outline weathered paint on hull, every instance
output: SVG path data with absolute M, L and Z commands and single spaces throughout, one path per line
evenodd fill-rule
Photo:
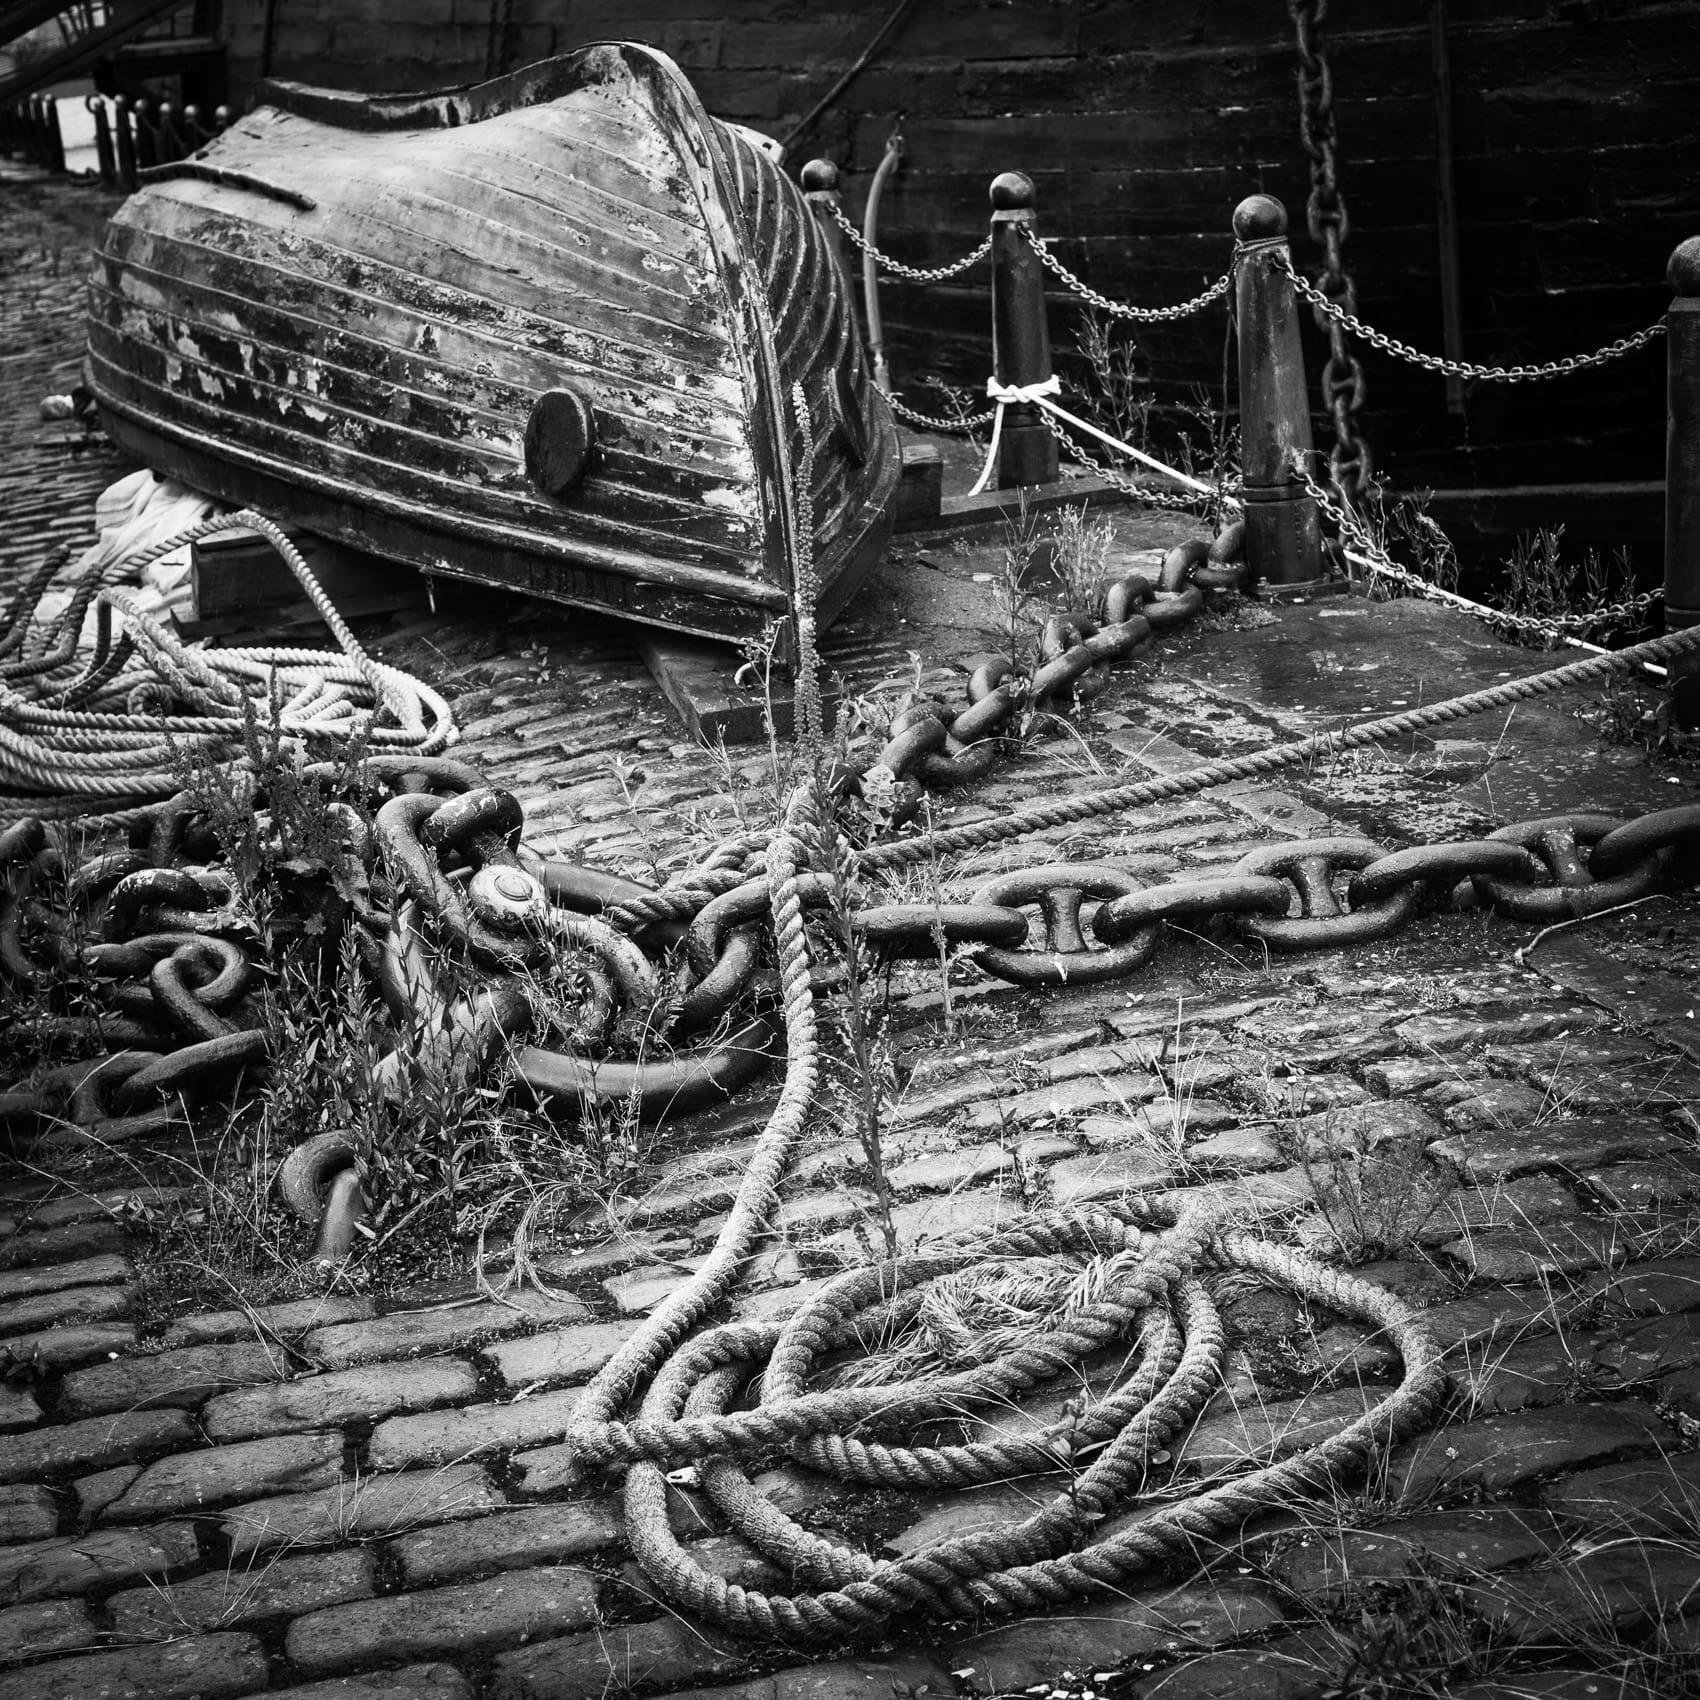
M 803 383 L 817 449 L 812 496 L 824 617 L 831 618 L 879 556 L 888 536 L 900 461 L 892 418 L 864 368 L 846 283 L 798 190 L 744 137 L 708 117 L 670 60 L 648 49 L 604 43 L 463 92 L 372 100 L 277 85 L 259 108 L 182 167 L 166 167 L 118 212 L 99 247 L 90 284 L 90 375 L 111 432 L 124 447 L 195 485 L 419 567 L 709 636 L 746 636 L 789 607 L 792 505 L 801 445 L 790 390 Z M 569 387 L 591 403 L 598 447 L 583 481 L 556 499 L 527 479 L 523 439 L 538 396 Z

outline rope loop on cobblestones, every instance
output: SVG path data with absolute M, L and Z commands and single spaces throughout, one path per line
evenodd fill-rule
M 1361 1280 L 1245 1234 L 1230 1210 L 1149 1208 L 1036 1214 L 989 1240 L 959 1236 L 934 1250 L 884 1260 L 840 1275 L 779 1325 L 732 1324 L 686 1339 L 727 1293 L 765 1227 L 820 1078 L 819 1041 L 803 912 L 811 858 L 826 863 L 811 879 L 831 883 L 846 856 L 821 854 L 822 819 L 811 787 L 798 789 L 764 859 L 768 902 L 779 953 L 787 1042 L 786 1081 L 711 1256 L 591 1381 L 565 1434 L 579 1469 L 624 1468 L 627 1536 L 643 1570 L 678 1605 L 742 1633 L 809 1643 L 867 1633 L 910 1611 L 951 1614 L 1029 1610 L 1118 1583 L 1349 1469 L 1429 1420 L 1445 1386 L 1439 1352 L 1402 1300 Z M 1402 1382 L 1369 1412 L 1311 1451 L 1170 1503 L 1107 1535 L 1100 1525 L 1141 1493 L 1156 1455 L 1188 1426 L 1221 1382 L 1225 1332 L 1200 1275 L 1210 1268 L 1242 1269 L 1387 1332 L 1405 1361 Z M 883 1337 L 912 1318 L 925 1284 L 991 1258 L 1108 1260 L 1104 1287 L 988 1361 L 961 1371 L 863 1386 L 814 1386 L 825 1355 Z M 880 1561 L 806 1531 L 755 1492 L 739 1463 L 778 1452 L 851 1481 L 912 1489 L 962 1486 L 1062 1467 L 1074 1473 L 1033 1515 L 1007 1528 L 951 1539 L 898 1560 Z M 701 1461 L 705 1485 L 741 1535 L 812 1589 L 782 1595 L 732 1584 L 700 1566 L 669 1530 L 664 1467 Z M 1092 1353 L 1129 1341 L 1134 1373 L 1094 1409 L 1015 1438 L 905 1443 L 896 1434 L 972 1420 L 1075 1372 Z M 759 1396 L 750 1410 L 727 1409 L 740 1386 L 759 1369 Z M 645 1388 L 635 1420 L 619 1414 Z

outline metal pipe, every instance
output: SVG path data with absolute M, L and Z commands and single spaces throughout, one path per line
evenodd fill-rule
M 1280 200 L 1256 194 L 1239 203 L 1232 220 L 1240 253 L 1235 272 L 1246 555 L 1251 578 L 1292 591 L 1321 583 L 1319 518 L 1316 503 L 1296 476 L 1295 456 L 1309 463 L 1313 448 L 1296 296 L 1288 274 L 1287 213 Z
M 884 353 L 883 328 L 879 299 L 878 266 L 873 254 L 877 246 L 878 210 L 884 187 L 901 161 L 903 146 L 900 128 L 895 128 L 887 139 L 882 157 L 870 185 L 863 223 L 864 250 L 862 258 L 863 295 L 867 330 L 867 340 L 876 385 L 885 393 L 891 389 L 889 369 Z
M 1666 276 L 1675 296 L 1665 318 L 1667 349 L 1667 441 L 1665 505 L 1665 623 L 1668 631 L 1700 624 L 1700 239 L 1699 235 L 1680 243 L 1669 260 Z M 1680 724 L 1690 728 L 1700 723 L 1700 662 L 1688 657 L 1672 666 L 1673 707 Z
M 1024 229 L 1034 225 L 1036 192 L 1031 179 L 1019 171 L 999 175 L 991 185 L 992 330 L 995 378 L 1003 386 L 1025 386 L 1044 382 L 1053 376 L 1045 303 L 1043 266 Z M 1040 408 L 1030 403 L 1013 403 L 1005 408 L 1000 434 L 997 482 L 999 489 L 1056 483 L 1060 458 L 1057 439 L 1045 425 Z

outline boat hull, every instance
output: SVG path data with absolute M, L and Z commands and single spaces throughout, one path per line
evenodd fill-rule
M 474 88 L 426 97 L 367 98 L 275 85 L 252 114 L 187 162 L 160 170 L 112 219 L 90 276 L 90 379 L 112 436 L 137 457 L 198 487 L 419 568 L 702 635 L 740 640 L 790 613 L 798 523 L 813 520 L 821 619 L 831 619 L 882 555 L 900 469 L 895 426 L 864 365 L 846 278 L 800 193 L 743 134 L 708 117 L 671 61 L 645 48 L 605 43 Z M 562 463 L 537 447 L 559 417 L 540 403 L 565 391 L 584 412 L 588 433 Z M 815 454 L 809 491 L 793 391 L 801 384 Z

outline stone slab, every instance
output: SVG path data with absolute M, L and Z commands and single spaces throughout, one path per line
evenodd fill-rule
M 641 1324 L 631 1321 L 599 1323 L 556 1329 L 488 1346 L 478 1355 L 511 1390 L 542 1383 L 578 1383 L 597 1373 L 638 1329 Z
M 138 1521 L 157 1516 L 188 1513 L 267 1495 L 310 1492 L 342 1481 L 344 1444 L 339 1432 L 277 1436 L 175 1454 L 147 1466 L 130 1486 L 100 1514 L 103 1522 Z
M 293 1665 L 302 1672 L 321 1673 L 388 1660 L 414 1660 L 438 1654 L 460 1655 L 502 1649 L 590 1627 L 597 1619 L 595 1579 L 578 1569 L 542 1568 L 504 1574 L 486 1581 L 444 1587 L 327 1608 L 294 1619 L 285 1637 L 285 1649 Z
M 469 1465 L 364 1478 L 313 1494 L 278 1496 L 235 1507 L 225 1513 L 221 1525 L 236 1557 L 272 1547 L 330 1545 L 351 1537 L 386 1537 L 429 1525 L 479 1516 L 507 1503 L 482 1467 Z
M 42 1540 L 54 1536 L 58 1528 L 58 1509 L 52 1493 L 44 1487 L 29 1483 L 0 1486 L 0 1545 Z
M 255 1338 L 265 1341 L 278 1337 L 291 1340 L 317 1327 L 366 1319 L 375 1314 L 374 1302 L 368 1296 L 325 1293 L 272 1305 L 204 1313 L 180 1318 L 167 1329 L 163 1339 L 167 1348 Z
M 1477 1182 L 1500 1180 L 1551 1168 L 1580 1176 L 1616 1160 L 1649 1158 L 1678 1148 L 1682 1142 L 1662 1122 L 1649 1116 L 1603 1115 L 1545 1122 L 1535 1128 L 1490 1128 L 1437 1140 L 1429 1149 L 1431 1156 L 1453 1162 L 1462 1174 Z
M 394 1669 L 351 1674 L 273 1691 L 269 1700 L 473 1700 L 474 1690 L 470 1681 L 451 1665 L 433 1662 L 416 1664 Z
M 469 1405 L 447 1410 L 393 1417 L 378 1424 L 369 1439 L 367 1454 L 372 1469 L 399 1469 L 410 1465 L 441 1464 L 558 1440 L 580 1403 L 581 1394 L 575 1388 L 536 1393 L 507 1403 Z
M 534 1293 L 517 1293 L 502 1301 L 481 1301 L 422 1310 L 394 1312 L 366 1321 L 334 1325 L 313 1330 L 304 1340 L 302 1351 L 328 1368 L 348 1367 L 360 1363 L 440 1353 L 533 1329 L 541 1324 L 554 1326 L 590 1321 L 590 1312 L 580 1301 L 567 1297 L 548 1299 Z
M 1700 1453 L 1669 1453 L 1656 1459 L 1613 1464 L 1571 1475 L 1542 1487 L 1539 1502 L 1557 1516 L 1579 1522 L 1602 1534 L 1627 1536 L 1668 1534 L 1688 1535 L 1700 1526 Z
M 1649 1408 L 1627 1403 L 1615 1405 L 1578 1404 L 1478 1419 L 1414 1437 L 1393 1450 L 1385 1466 L 1389 1493 L 1408 1501 L 1477 1488 L 1496 1494 L 1527 1480 L 1615 1458 L 1643 1456 L 1675 1443 L 1674 1433 Z
M 89 1419 L 12 1436 L 0 1448 L 0 1480 L 29 1482 L 97 1469 L 153 1456 L 167 1450 L 196 1446 L 199 1438 L 188 1415 L 180 1410 L 158 1410 Z
M 554 1564 L 615 1546 L 623 1540 L 623 1527 L 618 1500 L 606 1498 L 527 1507 L 464 1522 L 405 1533 L 390 1543 L 390 1550 L 408 1587 L 420 1587 L 490 1572 Z
M 68 1288 L 30 1294 L 0 1303 L 0 1336 L 15 1336 L 74 1324 L 103 1322 L 126 1315 L 133 1306 L 133 1293 L 125 1286 L 103 1284 Z M 0 1347 L 14 1356 L 23 1355 L 16 1341 L 0 1340 Z
M 149 1577 L 161 1577 L 197 1564 L 200 1554 L 192 1526 L 186 1523 L 159 1524 L 144 1530 L 111 1530 L 0 1549 L 0 1606 L 78 1594 Z
M 0 1666 L 97 1645 L 102 1633 L 88 1606 L 80 1600 L 50 1600 L 0 1609 Z
M 120 1355 L 133 1350 L 138 1342 L 138 1331 L 133 1324 L 105 1322 L 56 1326 L 39 1332 L 15 1335 L 0 1340 L 0 1365 L 14 1363 L 59 1370 Z
M 219 1700 L 251 1693 L 268 1685 L 269 1665 L 258 1639 L 243 1633 L 225 1633 L 59 1660 L 0 1676 L 0 1700 L 177 1700 Z
M 652 1622 L 599 1629 L 591 1633 L 563 1636 L 543 1644 L 498 1654 L 486 1700 L 579 1700 L 633 1690 L 707 1682 L 739 1673 L 749 1662 L 749 1643 L 723 1633 L 669 1616 Z
M 140 1641 L 247 1625 L 270 1618 L 290 1617 L 323 1607 L 374 1595 L 376 1560 L 371 1549 L 357 1548 L 326 1553 L 251 1559 L 188 1580 L 121 1591 L 106 1602 L 115 1634 L 124 1639 Z
M 116 1254 L 104 1255 L 61 1263 L 0 1270 L 0 1301 L 88 1285 L 125 1283 L 134 1276 L 134 1267 L 127 1257 Z
M 947 1647 L 951 1669 L 973 1668 L 975 1681 L 991 1692 L 1019 1693 L 1037 1684 L 1056 1684 L 1069 1672 L 1091 1684 L 1094 1672 L 1125 1663 L 1223 1644 L 1265 1631 L 1282 1621 L 1282 1613 L 1268 1589 L 1230 1583 L 1217 1586 L 1199 1584 L 1158 1592 L 1130 1600 L 1106 1599 L 954 1641 Z
M 377 1418 L 476 1397 L 478 1379 L 471 1365 L 460 1359 L 434 1358 L 340 1370 L 281 1383 L 235 1390 L 210 1399 L 201 1412 L 201 1422 L 209 1438 L 220 1441 L 269 1435 Z
M 72 1417 L 164 1407 L 192 1408 L 225 1389 L 280 1380 L 287 1371 L 287 1358 L 279 1348 L 253 1343 L 203 1345 L 121 1359 L 73 1371 L 63 1378 L 58 1409 Z
M 1495 1507 L 1463 1510 L 1402 1520 L 1373 1530 L 1308 1530 L 1269 1563 L 1270 1573 L 1286 1587 L 1301 1595 L 1342 1595 L 1370 1583 L 1439 1572 L 1461 1575 L 1479 1574 L 1543 1559 L 1559 1544 L 1562 1535 L 1550 1516 L 1534 1512 Z

